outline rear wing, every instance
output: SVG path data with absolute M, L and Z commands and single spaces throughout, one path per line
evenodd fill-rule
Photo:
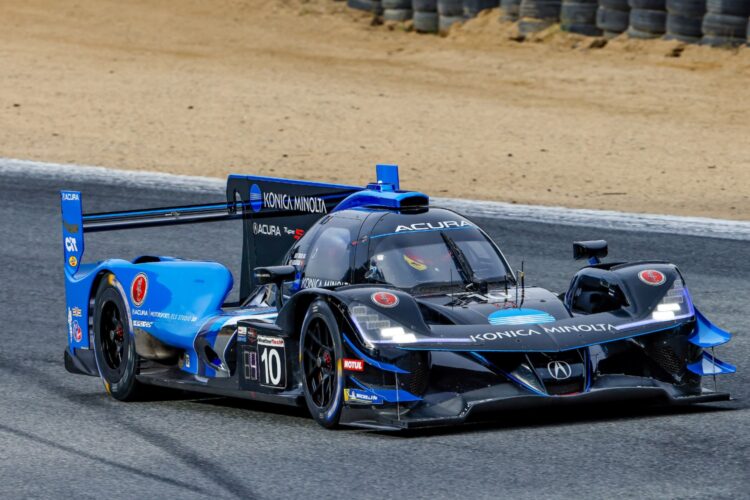
M 240 301 L 244 300 L 255 287 L 253 271 L 255 267 L 279 264 L 287 251 L 318 219 L 335 210 L 365 205 L 398 206 L 406 197 L 426 205 L 429 199 L 420 193 L 406 193 L 399 191 L 398 167 L 394 165 L 377 165 L 377 183 L 362 187 L 256 176 L 230 175 L 227 181 L 226 200 L 218 203 L 83 214 L 81 193 L 76 191 L 61 191 L 63 245 L 66 271 L 71 276 L 77 272 L 84 254 L 84 233 L 241 219 L 243 223 L 243 244 L 240 289 Z

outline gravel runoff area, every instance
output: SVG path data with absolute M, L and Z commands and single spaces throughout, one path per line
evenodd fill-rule
M 452 30 L 447 37 L 423 36 L 387 26 L 371 26 L 370 17 L 331 0 L 134 0 L 126 2 L 115 0 L 2 0 L 0 8 L 0 156 L 222 177 L 232 171 L 362 184 L 369 180 L 374 162 L 400 163 L 405 186 L 420 189 L 434 196 L 750 220 L 750 158 L 748 154 L 750 49 L 721 50 L 669 42 L 616 39 L 599 49 L 586 38 L 560 33 L 522 43 L 514 42 L 494 10 Z

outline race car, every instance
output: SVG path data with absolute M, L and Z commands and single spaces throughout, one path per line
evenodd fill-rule
M 427 194 L 400 189 L 397 165 L 377 165 L 377 182 L 361 187 L 232 174 L 227 181 L 226 199 L 214 204 L 83 214 L 81 192 L 61 191 L 68 341 L 63 360 L 69 372 L 100 377 L 108 394 L 122 402 L 137 399 L 156 386 L 305 407 L 319 424 L 329 429 L 341 425 L 391 430 L 447 425 L 496 418 L 514 409 L 582 402 L 639 400 L 672 405 L 728 400 L 729 394 L 703 387 L 702 378 L 735 372 L 735 367 L 714 357 L 714 348 L 729 341 L 730 334 L 716 326 L 697 310 L 676 265 L 663 261 L 600 262 L 608 254 L 606 241 L 574 242 L 574 259 L 588 259 L 563 294 L 525 285 L 523 273 L 515 273 L 498 247 L 478 225 L 456 212 L 431 205 Z M 83 264 L 84 233 L 235 219 L 242 222 L 243 243 L 238 302 L 228 303 L 234 277 L 223 264 L 152 255 Z

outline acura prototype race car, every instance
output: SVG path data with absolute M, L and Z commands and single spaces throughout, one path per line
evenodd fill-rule
M 702 377 L 735 372 L 734 367 L 713 357 L 713 348 L 730 340 L 730 334 L 711 324 L 695 307 L 678 267 L 663 261 L 601 262 L 607 251 L 606 241 L 574 242 L 574 257 L 588 261 L 574 276 L 565 294 L 526 286 L 488 235 L 472 221 L 450 210 L 431 206 L 426 194 L 400 190 L 397 166 L 377 165 L 377 181 L 366 188 L 251 176 L 229 176 L 225 200 L 215 204 L 83 214 L 81 192 L 61 191 L 68 341 L 63 360 L 69 372 L 99 376 L 111 397 L 125 401 L 140 398 L 150 385 L 305 407 L 324 428 L 347 425 L 390 430 L 452 424 L 492 418 L 511 409 L 565 403 L 642 399 L 670 405 L 727 400 L 730 395 L 702 387 Z M 84 233 L 232 219 L 242 220 L 243 244 L 238 303 L 226 302 L 234 279 L 223 264 L 152 255 L 83 264 Z

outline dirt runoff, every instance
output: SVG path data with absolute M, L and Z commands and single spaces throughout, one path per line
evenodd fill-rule
M 721 50 L 660 42 L 615 40 L 598 49 L 591 40 L 550 30 L 524 42 L 514 41 L 514 26 L 500 24 L 494 10 L 442 37 L 411 33 L 402 26 L 372 26 L 370 17 L 330 0 L 76 0 L 3 0 L 0 4 L 0 156 L 216 176 L 237 172 L 361 184 L 372 180 L 376 161 L 402 165 L 402 185 L 435 195 L 538 204 L 750 219 L 750 49 Z

